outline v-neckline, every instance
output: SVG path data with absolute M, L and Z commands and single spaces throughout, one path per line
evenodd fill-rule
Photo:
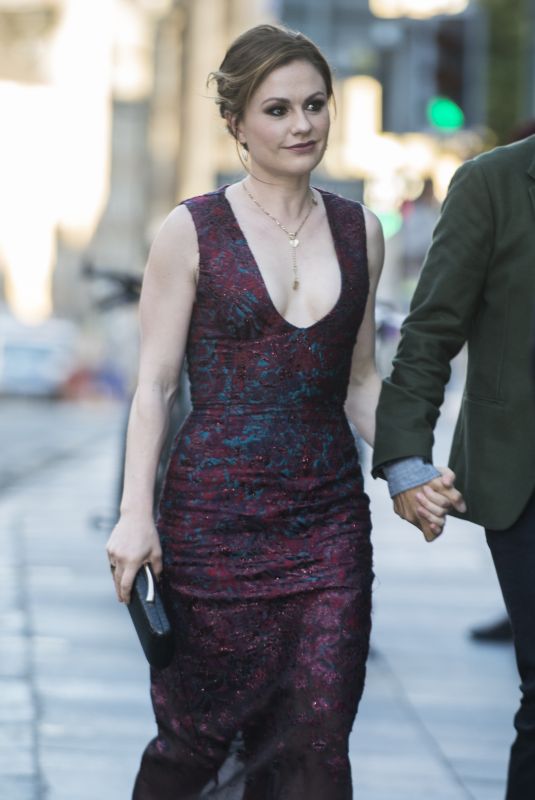
M 327 219 L 335 253 L 340 275 L 340 291 L 334 304 L 328 312 L 315 322 L 307 326 L 296 325 L 283 316 L 275 304 L 270 293 L 253 251 L 238 220 L 226 193 L 228 185 L 221 187 L 220 192 L 229 212 L 232 223 L 239 233 L 243 241 L 265 296 L 272 310 L 281 322 L 294 331 L 305 332 L 311 330 L 329 319 L 337 310 L 342 301 L 345 285 L 345 271 L 342 265 L 343 257 L 338 244 L 333 225 L 329 203 L 324 192 L 318 188 L 323 200 Z

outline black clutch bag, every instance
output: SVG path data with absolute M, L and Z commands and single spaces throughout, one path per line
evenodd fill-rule
M 145 655 L 150 665 L 160 669 L 169 665 L 173 657 L 174 641 L 171 628 L 156 581 L 150 565 L 146 564 L 137 573 L 132 589 L 130 602 L 127 606 Z

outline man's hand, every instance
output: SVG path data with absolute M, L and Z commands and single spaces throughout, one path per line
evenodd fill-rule
M 410 489 L 400 493 L 393 498 L 394 510 L 399 516 L 418 527 L 423 533 L 427 541 L 431 541 L 440 535 L 444 527 L 446 514 L 453 508 L 462 513 L 467 509 L 463 498 L 459 491 L 454 487 L 455 475 L 451 469 L 443 467 L 436 467 L 442 474 L 425 484 Z

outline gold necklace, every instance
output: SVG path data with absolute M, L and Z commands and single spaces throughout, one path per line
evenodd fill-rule
M 305 216 L 294 233 L 290 231 L 274 216 L 266 209 L 259 202 L 250 192 L 243 182 L 242 185 L 246 193 L 255 205 L 277 225 L 288 237 L 289 243 L 292 249 L 292 267 L 293 279 L 292 288 L 295 292 L 299 287 L 299 280 L 296 250 L 300 243 L 298 236 L 299 233 L 308 219 L 313 209 L 318 203 L 310 189 L 310 194 L 311 204 Z

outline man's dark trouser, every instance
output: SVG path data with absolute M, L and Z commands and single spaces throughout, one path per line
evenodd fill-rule
M 520 675 L 522 696 L 520 707 L 515 717 L 516 738 L 511 749 L 506 800 L 534 800 L 535 796 L 535 496 L 534 494 L 521 516 L 510 528 L 504 531 L 486 531 L 487 541 L 491 551 L 506 606 L 512 625 L 517 662 Z

